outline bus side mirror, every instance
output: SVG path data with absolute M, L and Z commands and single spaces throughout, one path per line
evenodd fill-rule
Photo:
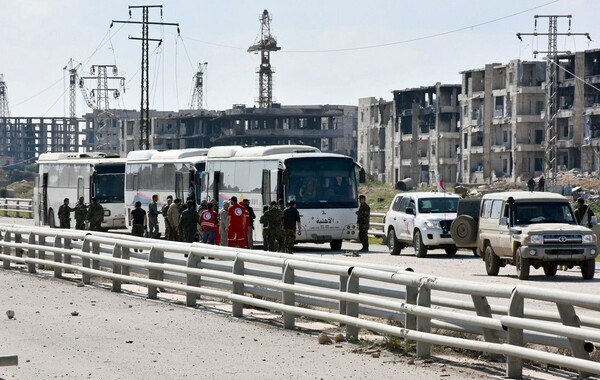
M 366 183 L 366 172 L 363 167 L 359 171 L 359 183 Z

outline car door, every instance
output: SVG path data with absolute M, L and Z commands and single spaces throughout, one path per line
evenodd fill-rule
M 417 204 L 415 197 L 411 196 L 406 198 L 402 205 L 401 232 L 402 236 L 402 240 L 406 241 L 411 242 L 413 237 L 412 232 L 414 228 L 415 216 L 417 212 Z M 405 211 L 409 208 L 413 210 L 413 214 L 410 214 Z
M 501 257 L 508 257 L 512 255 L 511 248 L 512 250 L 511 237 L 509 227 L 507 223 L 500 223 L 507 219 L 502 217 L 508 217 L 508 205 L 505 206 L 503 200 L 494 200 L 491 211 L 491 219 L 498 222 L 498 233 L 494 236 L 496 236 L 494 244 L 496 254 Z
M 391 207 L 386 218 L 386 222 L 389 223 L 389 226 L 394 229 L 397 240 L 401 238 L 400 233 L 400 214 L 403 197 L 398 194 L 394 199 Z

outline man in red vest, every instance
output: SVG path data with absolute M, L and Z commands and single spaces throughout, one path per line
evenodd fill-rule
M 218 227 L 216 214 L 213 209 L 213 205 L 210 201 L 207 205 L 207 208 L 202 211 L 200 216 L 200 220 L 201 238 L 203 243 L 215 244 L 215 238 L 216 232 Z
M 233 196 L 231 198 L 231 204 L 227 212 L 228 214 L 228 246 L 235 247 L 245 248 L 247 239 L 247 217 L 248 213 L 242 202 L 238 203 L 237 197 Z

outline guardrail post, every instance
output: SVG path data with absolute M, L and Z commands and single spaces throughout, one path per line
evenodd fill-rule
M 15 213 L 16 218 L 20 218 L 21 217 L 20 214 L 20 201 L 18 200 L 16 200 Z
M 91 253 L 99 256 L 100 254 L 100 244 L 97 242 L 92 242 L 91 245 Z M 95 259 L 91 261 L 92 269 L 99 270 L 100 268 L 100 261 Z
M 62 268 L 59 266 L 54 265 L 54 276 L 58 278 L 62 277 Z M 54 261 L 58 263 L 62 262 L 62 254 L 59 252 L 55 252 L 53 253 Z M 61 236 L 60 238 L 57 234 L 54 239 L 54 247 L 58 247 L 58 248 L 62 247 L 61 240 Z
M 358 294 L 359 292 L 359 277 L 354 274 L 354 272 L 349 275 L 347 283 L 347 293 Z M 354 325 L 346 325 L 346 339 L 351 342 L 357 341 L 359 337 L 359 328 Z M 346 304 L 346 315 L 352 317 L 359 317 L 359 306 L 357 302 L 348 301 Z
M 488 302 L 487 297 L 481 296 L 472 295 L 472 299 L 476 310 L 476 315 L 488 318 L 493 318 L 490 306 Z M 496 335 L 494 330 L 486 328 L 482 328 L 484 339 L 487 342 L 499 343 L 500 341 Z
M 572 305 L 568 304 L 557 303 L 556 305 L 563 324 L 567 326 L 580 327 L 580 321 L 574 308 Z M 573 357 L 581 359 L 590 360 L 590 356 L 588 352 L 584 348 L 585 341 L 581 340 L 582 339 L 567 338 L 570 346 Z M 581 371 L 578 371 L 580 380 L 592 376 L 593 374 Z
M 196 269 L 199 268 L 202 260 L 202 256 L 197 255 L 190 251 L 188 254 L 187 267 Z M 201 277 L 197 275 L 191 274 L 186 274 L 186 285 L 196 287 L 201 287 Z M 200 297 L 197 293 L 186 292 L 186 305 L 189 307 L 196 307 L 196 302 Z
M 121 258 L 125 260 L 130 260 L 130 248 L 125 246 L 121 246 L 120 248 Z M 126 276 L 130 276 L 130 267 L 126 265 L 122 265 L 120 269 L 122 274 Z
M 21 233 L 17 232 L 15 232 L 15 236 L 14 241 L 17 245 L 22 243 L 22 237 Z M 15 256 L 18 257 L 22 257 L 23 253 L 23 249 L 21 247 L 15 246 Z
M 17 366 L 18 364 L 18 356 L 16 355 L 12 355 L 6 356 L 2 355 L 1 357 L 0 355 L 0 366 Z
M 158 249 L 154 247 L 152 247 L 148 256 L 148 261 L 156 263 L 164 263 L 164 251 Z M 162 281 L 163 279 L 164 271 L 155 269 L 149 269 L 149 279 L 154 280 Z M 158 291 L 158 287 L 148 285 L 148 298 L 153 299 L 157 298 Z
M 88 239 L 87 241 L 87 236 L 83 239 L 82 246 L 82 252 L 89 253 L 91 253 L 91 244 Z M 90 284 L 91 282 L 91 275 L 87 273 L 83 272 L 82 275 L 82 282 L 85 284 Z M 91 267 L 90 262 L 91 260 L 87 257 L 82 257 L 82 266 L 85 268 L 89 268 Z
M 518 294 L 518 287 L 515 287 L 511 296 L 509 305 L 508 314 L 510 316 L 519 318 L 523 318 L 524 314 L 524 298 Z M 512 379 L 522 379 L 523 360 L 519 357 L 507 355 L 507 362 L 506 377 Z M 521 347 L 523 346 L 523 329 L 512 327 L 508 327 L 508 338 L 507 343 L 510 345 Z
M 417 298 L 417 305 L 422 307 L 431 308 L 431 289 L 424 283 L 420 286 Z M 417 316 L 416 321 L 417 331 L 426 333 L 430 333 L 431 329 L 431 320 L 429 317 L 421 316 Z M 416 351 L 417 357 L 422 358 L 428 358 L 431 354 L 431 344 L 429 343 L 417 341 L 416 346 Z
M 121 292 L 121 280 L 117 279 L 113 279 L 112 282 L 112 291 L 115 292 Z M 121 247 L 117 244 L 115 243 L 114 247 L 113 245 L 112 256 L 114 258 L 121 258 Z M 112 272 L 115 274 L 122 274 L 122 265 L 118 263 L 114 262 L 112 264 Z
M 11 233 L 10 231 L 6 231 L 4 232 L 4 236 L 3 238 L 4 242 L 9 243 L 11 242 Z M 3 254 L 7 256 L 11 256 L 11 246 L 7 245 L 3 247 Z M 3 259 L 3 269 L 10 269 L 11 265 L 11 261 L 7 259 Z
M 282 276 L 283 283 L 292 285 L 295 284 L 295 272 L 293 268 L 286 264 L 283 271 Z M 287 312 L 283 312 L 283 325 L 284 329 L 295 329 L 295 315 Z M 294 291 L 282 291 L 282 305 L 293 306 L 295 305 L 295 295 Z
M 36 273 L 36 264 L 34 263 L 29 262 L 28 264 L 27 262 L 28 272 L 33 274 Z M 30 247 L 27 251 L 27 257 L 30 258 L 36 258 L 36 252 L 40 252 Z M 28 243 L 32 245 L 36 245 L 36 237 L 37 236 L 32 233 L 30 233 L 28 239 Z
M 341 275 L 339 281 L 339 291 L 342 292 L 347 292 L 347 285 L 349 277 L 349 275 Z M 338 309 L 338 313 L 341 315 L 346 315 L 346 311 L 347 305 L 346 301 L 339 300 L 339 304 Z M 341 327 L 345 324 L 340 324 Z
M 418 288 L 414 286 L 410 286 L 406 285 L 406 298 L 405 300 L 407 304 L 413 305 L 417 305 Z M 417 321 L 416 316 L 406 311 L 405 316 L 405 328 L 411 330 L 416 331 L 417 325 Z
M 241 276 L 244 276 L 244 261 L 237 256 L 233 264 L 233 274 Z M 232 301 L 232 315 L 235 317 L 243 317 L 243 312 L 244 306 L 242 302 Z M 232 293 L 238 295 L 244 295 L 244 282 L 237 281 L 233 281 L 232 286 Z

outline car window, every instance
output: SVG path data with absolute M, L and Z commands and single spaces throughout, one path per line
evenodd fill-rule
M 503 201 L 501 200 L 494 200 L 492 204 L 490 217 L 493 219 L 499 219 L 501 212 Z
M 408 201 L 409 203 L 410 198 L 406 197 L 403 197 L 402 202 L 400 205 L 400 210 L 401 212 L 405 212 L 405 210 L 408 206 Z
M 481 212 L 481 218 L 490 218 L 491 214 L 492 205 L 493 201 L 492 199 L 486 199 L 488 200 L 484 200 L 482 205 Z
M 395 211 L 400 211 L 401 209 L 401 205 L 403 197 L 399 196 L 394 199 L 394 202 L 392 206 L 392 210 Z

